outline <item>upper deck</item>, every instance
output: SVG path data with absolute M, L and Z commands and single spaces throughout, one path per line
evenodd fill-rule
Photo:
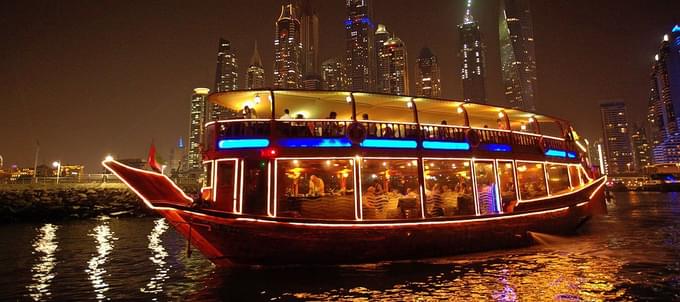
M 204 149 L 209 157 L 218 157 L 225 152 L 231 153 L 236 152 L 258 156 L 263 148 L 274 148 L 276 156 L 298 156 L 307 154 L 313 148 L 316 156 L 336 156 L 348 150 L 357 153 L 379 156 L 393 156 L 397 150 L 402 156 L 437 156 L 461 154 L 476 156 L 486 156 L 558 161 L 578 162 L 580 158 L 572 127 L 567 121 L 558 118 L 502 107 L 450 100 L 357 92 L 289 90 L 250 90 L 215 93 L 210 95 L 208 100 L 236 112 L 236 119 L 207 122 Z M 255 113 L 248 113 L 253 108 Z

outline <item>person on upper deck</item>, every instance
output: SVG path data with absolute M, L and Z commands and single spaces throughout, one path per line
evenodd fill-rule
M 290 112 L 288 108 L 284 109 L 284 114 L 279 118 L 282 119 L 292 119 L 291 115 L 290 117 Z
M 339 130 L 339 126 L 337 122 L 329 122 L 329 124 L 325 127 L 324 132 L 323 130 L 325 136 L 338 136 L 340 131 Z M 334 112 L 330 112 L 329 117 L 326 119 L 330 119 L 335 120 L 337 117 L 337 113 L 333 111 Z
M 376 125 L 372 123 L 368 125 L 367 130 L 367 136 L 372 137 L 376 137 L 378 134 L 378 130 Z M 362 115 L 362 119 L 365 121 L 369 120 L 369 116 L 366 112 Z

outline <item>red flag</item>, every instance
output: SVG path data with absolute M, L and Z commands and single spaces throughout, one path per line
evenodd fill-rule
M 148 164 L 152 170 L 153 170 L 158 173 L 161 173 L 161 167 L 157 161 L 156 160 L 156 149 L 154 143 L 152 142 L 149 152 L 148 159 Z

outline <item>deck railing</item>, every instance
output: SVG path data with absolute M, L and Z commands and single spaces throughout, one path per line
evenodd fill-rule
M 459 142 L 466 142 L 466 132 L 471 129 L 477 132 L 481 144 L 499 144 L 512 146 L 512 151 L 532 153 L 538 150 L 542 140 L 544 148 L 572 151 L 576 151 L 575 144 L 562 138 L 525 132 L 512 131 L 500 129 L 482 128 L 453 125 L 425 124 L 367 120 L 360 120 L 359 122 L 366 128 L 367 137 L 373 138 L 417 139 Z M 349 120 L 323 119 L 291 119 L 289 120 L 275 120 L 275 133 L 278 138 L 301 137 L 343 137 L 347 135 L 347 130 L 353 121 Z M 271 137 L 272 121 L 268 119 L 236 119 L 213 122 L 207 124 L 207 140 L 226 138 L 251 137 Z

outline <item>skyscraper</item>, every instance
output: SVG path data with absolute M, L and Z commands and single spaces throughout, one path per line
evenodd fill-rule
M 303 76 L 310 74 L 319 74 L 320 69 L 319 62 L 319 19 L 316 12 L 311 5 L 310 0 L 301 0 L 298 5 L 299 11 L 301 29 L 300 34 L 300 40 L 302 44 L 302 48 L 301 71 Z
M 238 66 L 236 57 L 231 49 L 229 41 L 223 38 L 220 38 L 218 47 L 216 71 L 215 78 L 215 92 L 223 92 L 238 89 Z M 213 103 L 210 107 L 210 120 L 214 120 L 225 119 L 233 116 L 234 113 L 223 107 Z
M 348 89 L 355 91 L 373 91 L 372 80 L 373 68 L 374 64 L 373 59 L 373 32 L 371 0 L 346 0 L 347 18 L 345 22 L 346 36 L 346 62 L 345 66 L 348 77 Z
M 601 117 L 603 130 L 603 135 L 607 161 L 607 173 L 613 175 L 617 175 L 625 173 L 633 172 L 635 168 L 629 127 L 626 115 L 626 110 L 625 103 L 621 102 L 606 102 L 600 104 Z
M 664 35 L 658 54 L 654 58 L 652 70 L 648 118 L 652 140 L 652 160 L 654 164 L 667 163 L 680 163 L 680 25 L 675 25 L 670 34 Z
M 250 64 L 246 72 L 246 80 L 245 85 L 246 89 L 259 89 L 265 87 L 265 72 L 263 67 L 262 62 L 258 49 L 257 45 L 257 41 L 255 41 L 254 51 L 250 61 Z
M 384 66 L 383 61 L 381 61 L 383 46 L 386 41 L 392 37 L 391 33 L 388 32 L 385 25 L 379 23 L 374 34 L 373 51 L 372 57 L 373 56 L 371 68 L 373 71 L 372 77 L 373 76 L 372 84 L 374 91 L 379 92 L 387 92 L 383 85 L 383 80 L 386 76 L 387 72 L 387 66 Z
M 201 168 L 202 164 L 201 146 L 203 141 L 203 135 L 204 125 L 207 121 L 208 114 L 207 97 L 210 91 L 208 88 L 195 88 L 191 97 L 190 125 L 189 144 L 187 168 L 190 170 L 196 170 Z
M 416 81 L 415 85 L 416 89 L 416 95 L 426 97 L 440 97 L 441 95 L 440 68 L 436 57 L 429 48 L 426 47 L 421 49 L 419 57 L 416 62 L 417 67 L 416 74 Z
M 486 75 L 485 70 L 484 47 L 481 39 L 481 35 L 478 23 L 476 22 L 471 14 L 472 0 L 467 0 L 466 12 L 463 23 L 458 26 L 461 46 L 460 55 L 462 59 L 461 66 L 461 77 L 463 85 L 463 90 L 464 100 L 481 103 L 486 103 L 485 77 Z
M 381 72 L 383 76 L 378 86 L 383 90 L 379 92 L 401 95 L 405 95 L 409 94 L 409 85 L 408 64 L 407 51 L 405 43 L 397 37 L 392 37 L 383 43 L 382 47 L 380 50 L 381 56 L 378 65 L 385 68 L 384 72 Z
M 302 47 L 300 40 L 300 33 L 301 25 L 294 8 L 293 4 L 284 4 L 281 9 L 281 13 L 275 24 L 276 26 L 276 36 L 274 42 L 275 57 L 274 66 L 274 88 L 295 89 L 301 87 L 302 77 L 300 66 Z
M 322 63 L 322 71 L 321 75 L 322 79 L 322 86 L 324 90 L 342 90 L 346 89 L 346 78 L 344 65 L 341 61 L 336 58 L 332 58 L 327 60 Z
M 532 21 L 531 13 L 529 7 L 529 0 L 501 0 L 499 23 L 500 50 L 502 74 L 506 98 L 511 107 L 529 111 L 535 111 L 536 75 L 536 67 Z
M 635 161 L 636 170 L 641 171 L 643 167 L 651 164 L 650 151 L 650 146 L 647 137 L 645 129 L 646 128 L 635 125 L 631 134 L 631 138 Z

